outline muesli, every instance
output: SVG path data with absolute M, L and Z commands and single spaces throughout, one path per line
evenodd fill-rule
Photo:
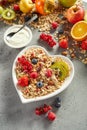
M 27 49 L 27 50 L 22 56 L 18 57 L 17 61 L 16 62 L 16 68 L 15 68 L 17 80 L 17 85 L 18 89 L 22 92 L 24 98 L 33 98 L 43 96 L 51 93 L 60 88 L 62 84 L 69 75 L 70 73 L 70 69 L 71 69 L 67 62 L 62 58 L 58 57 L 53 57 L 48 55 L 43 49 L 38 47 L 39 48 L 32 47 L 31 49 Z

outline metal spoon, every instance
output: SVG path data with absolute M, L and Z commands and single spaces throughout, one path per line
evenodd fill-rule
M 21 28 L 15 32 L 10 32 L 12 33 L 7 34 L 7 39 L 10 38 L 21 30 L 28 24 L 32 22 L 38 18 L 37 14 L 35 14 L 31 19 L 27 17 L 26 19 L 25 17 L 25 22 Z

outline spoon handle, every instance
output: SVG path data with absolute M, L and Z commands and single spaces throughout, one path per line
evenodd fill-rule
M 29 24 L 34 21 L 34 20 L 38 18 L 37 14 L 33 16 L 29 21 L 25 22 L 21 28 L 15 33 L 17 33 L 21 30 L 28 24 Z

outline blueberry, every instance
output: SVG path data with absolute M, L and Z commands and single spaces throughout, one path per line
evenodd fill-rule
M 63 26 L 61 24 L 58 28 L 58 34 L 63 34 L 64 32 Z
M 37 64 L 38 60 L 35 58 L 33 58 L 32 61 L 33 64 Z
M 43 85 L 42 81 L 38 81 L 40 82 L 37 82 L 37 87 L 41 88 Z
M 61 107 L 61 99 L 58 97 L 57 97 L 54 102 L 54 106 L 57 108 Z
M 57 108 L 60 108 L 61 107 L 61 103 L 59 102 L 55 102 L 54 106 Z
M 58 96 L 56 99 L 57 102 L 61 102 L 61 100 Z

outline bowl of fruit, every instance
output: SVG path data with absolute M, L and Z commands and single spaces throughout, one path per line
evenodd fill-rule
M 72 61 L 66 57 L 61 55 L 50 55 L 43 47 L 37 46 L 29 46 L 22 50 L 17 56 L 14 61 L 12 69 L 12 74 L 13 82 L 19 96 L 22 103 L 28 103 L 43 100 L 50 98 L 58 94 L 67 88 L 71 82 L 74 76 L 74 67 Z

